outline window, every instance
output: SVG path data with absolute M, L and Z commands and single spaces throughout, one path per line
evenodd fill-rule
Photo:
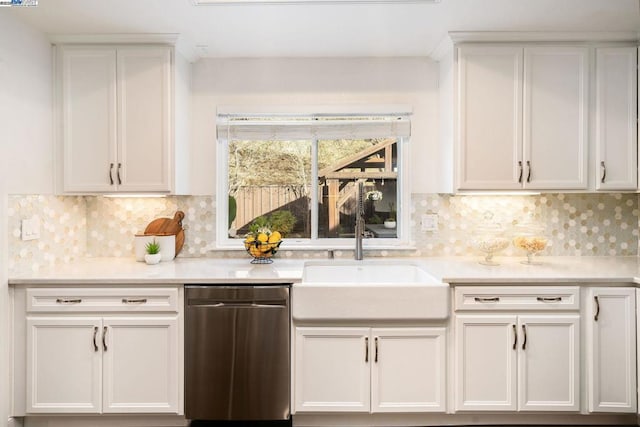
M 410 127 L 408 114 L 369 114 L 367 115 L 280 115 L 218 114 L 218 245 L 222 247 L 242 247 L 240 242 L 254 221 L 266 220 L 285 235 L 288 248 L 351 248 L 353 244 L 359 182 L 364 182 L 363 203 L 367 237 L 365 246 L 371 248 L 396 247 L 405 244 L 408 232 L 407 145 Z

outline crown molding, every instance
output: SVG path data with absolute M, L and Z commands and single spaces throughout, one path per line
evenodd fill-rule
M 142 33 L 138 34 L 134 33 L 128 34 L 48 34 L 49 40 L 54 44 L 156 44 L 175 45 L 179 38 L 179 34 L 169 33 Z
M 527 31 L 523 32 L 507 31 L 454 31 L 449 33 L 450 38 L 454 43 L 477 42 L 638 42 L 640 39 L 640 32 L 629 31 L 625 32 L 565 32 Z
M 434 49 L 430 52 L 428 56 L 436 61 L 440 61 L 449 53 L 453 51 L 453 43 L 452 39 L 449 35 L 445 34 L 440 40 Z

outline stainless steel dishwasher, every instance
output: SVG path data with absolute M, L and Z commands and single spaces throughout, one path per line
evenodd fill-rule
M 185 415 L 189 420 L 267 421 L 290 420 L 290 328 L 289 285 L 245 286 L 192 285 L 185 288 Z

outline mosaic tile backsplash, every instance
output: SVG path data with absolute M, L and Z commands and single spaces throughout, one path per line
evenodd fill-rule
M 550 243 L 542 255 L 577 256 L 638 255 L 639 225 L 639 196 L 635 194 L 582 194 L 560 193 L 522 196 L 457 196 L 441 194 L 413 194 L 411 204 L 411 244 L 415 249 L 398 252 L 378 251 L 367 255 L 441 256 L 478 255 L 471 242 L 477 226 L 483 222 L 487 212 L 492 212 L 494 222 L 498 222 L 509 236 L 517 225 L 531 219 L 542 225 Z M 164 198 L 112 198 L 97 196 L 68 196 L 17 195 L 9 197 L 9 269 L 38 269 L 43 266 L 69 262 L 77 258 L 99 256 L 133 257 L 133 235 L 143 232 L 149 221 L 159 217 L 172 217 L 176 210 L 184 211 L 185 244 L 179 257 L 229 257 L 246 256 L 238 251 L 212 252 L 208 250 L 215 244 L 215 198 L 211 196 L 172 196 Z M 21 219 L 37 217 L 41 224 L 41 238 L 24 242 L 20 237 Z M 436 214 L 438 219 L 438 231 L 421 232 L 420 218 L 425 213 Z M 279 257 L 325 257 L 325 252 L 298 252 L 281 250 Z M 508 256 L 522 256 L 523 252 L 510 245 L 501 255 Z M 348 251 L 341 251 L 338 256 L 352 256 Z

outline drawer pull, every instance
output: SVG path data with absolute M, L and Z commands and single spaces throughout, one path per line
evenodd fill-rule
M 477 302 L 499 302 L 501 298 L 497 297 L 476 297 L 473 299 Z
M 517 328 L 515 324 L 512 324 L 514 339 L 512 350 L 516 350 L 517 346 L 518 336 L 517 332 Z
M 94 326 L 93 341 L 94 351 L 96 352 L 98 351 L 98 347 L 96 341 L 97 334 L 99 329 L 98 326 Z
M 594 296 L 594 298 L 596 305 L 596 312 L 593 320 L 597 322 L 599 317 L 600 309 L 599 299 L 598 296 Z
M 523 324 L 522 327 L 523 332 L 524 336 L 522 347 L 522 350 L 526 350 L 527 338 L 526 324 Z
M 123 304 L 142 304 L 147 303 L 147 298 L 131 299 L 127 298 L 123 298 L 122 301 Z
M 61 304 L 77 304 L 82 302 L 82 299 L 66 299 L 58 298 L 57 300 L 56 298 L 56 303 Z
M 108 329 L 107 326 L 104 326 L 103 329 L 103 333 L 102 338 L 103 350 L 106 352 L 108 350 L 106 342 L 106 337 Z
M 560 302 L 562 301 L 562 297 L 537 297 L 537 301 L 544 302 Z
M 367 337 L 365 337 L 365 363 L 368 363 L 369 357 L 369 338 Z

